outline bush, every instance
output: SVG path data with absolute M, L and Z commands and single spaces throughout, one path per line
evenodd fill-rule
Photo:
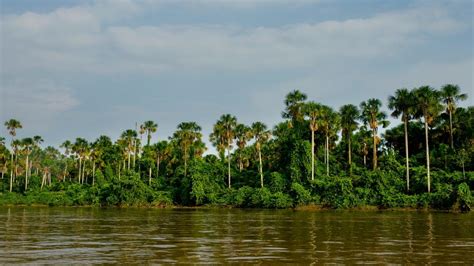
M 277 192 L 281 192 L 286 190 L 286 186 L 287 186 L 286 182 L 286 178 L 281 174 L 277 172 L 272 172 L 270 178 L 270 189 L 273 193 Z
M 472 203 L 473 203 L 473 197 L 468 185 L 465 183 L 461 183 L 457 188 L 456 195 L 457 193 L 457 206 L 458 204 L 460 210 L 463 211 L 470 211 Z
M 291 190 L 293 198 L 295 199 L 295 203 L 299 205 L 309 204 L 311 202 L 312 196 L 311 198 L 311 193 L 300 184 L 296 182 L 293 182 L 291 186 Z

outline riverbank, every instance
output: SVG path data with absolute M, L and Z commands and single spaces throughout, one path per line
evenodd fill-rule
M 25 195 L 18 193 L 0 193 L 0 207 L 75 207 L 98 208 L 145 208 L 174 209 L 240 209 L 244 210 L 257 209 L 284 209 L 298 211 L 310 211 L 312 212 L 336 210 L 370 212 L 400 211 L 407 212 L 447 212 L 454 213 L 469 212 L 471 209 L 461 209 L 459 204 L 455 204 L 450 208 L 433 208 L 427 205 L 396 207 L 389 207 L 373 205 L 366 205 L 354 206 L 343 208 L 337 208 L 327 205 L 311 203 L 307 204 L 302 204 L 290 206 L 286 208 L 264 208 L 257 206 L 242 206 L 223 204 L 212 204 L 193 206 L 186 206 L 174 204 L 168 200 L 149 202 L 136 202 L 132 204 L 124 204 L 108 205 L 97 203 L 91 203 L 85 202 L 82 204 L 74 203 L 73 199 L 68 199 L 64 192 L 50 192 L 44 191 L 37 193 L 29 193 Z

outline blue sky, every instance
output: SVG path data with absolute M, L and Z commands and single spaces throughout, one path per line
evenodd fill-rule
M 115 138 L 124 130 L 146 120 L 154 120 L 160 125 L 154 140 L 169 137 L 180 121 L 196 121 L 202 126 L 206 141 L 214 122 L 224 113 L 234 113 L 243 124 L 259 120 L 271 126 L 280 121 L 284 95 L 291 90 L 299 89 L 307 93 L 310 99 L 338 108 L 345 103 L 357 104 L 373 96 L 385 100 L 395 89 L 403 87 L 411 88 L 426 84 L 438 87 L 447 83 L 459 84 L 471 97 L 463 105 L 473 105 L 473 1 L 392 1 L 358 0 L 354 1 L 304 0 L 189 0 L 97 1 L 20 0 L 1 2 L 1 56 L 0 119 L 18 118 L 25 128 L 17 132 L 19 136 L 43 135 L 46 145 L 57 145 L 65 140 L 83 136 L 91 141 L 103 133 Z M 1 135 L 6 136 L 7 132 L 2 128 Z

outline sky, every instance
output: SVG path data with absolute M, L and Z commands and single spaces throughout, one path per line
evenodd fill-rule
M 474 92 L 473 85 L 473 1 L 369 0 L 150 0 L 135 1 L 119 0 L 87 1 L 67 0 L 0 0 L 0 121 L 16 118 L 22 122 L 24 128 L 18 131 L 18 137 L 41 135 L 45 141 L 43 145 L 58 145 L 64 141 L 82 137 L 92 141 L 104 134 L 116 139 L 121 132 L 147 120 L 157 121 L 159 128 L 152 141 L 167 139 L 182 121 L 195 121 L 202 126 L 206 143 L 213 125 L 222 114 L 229 113 L 237 116 L 239 122 L 249 124 L 255 121 L 261 121 L 272 127 L 281 120 L 285 94 L 296 89 L 306 92 L 309 99 L 337 108 L 344 104 L 356 104 L 373 97 L 382 99 L 385 109 L 387 97 L 399 88 L 411 88 L 428 85 L 438 88 L 447 83 L 457 84 L 471 97 L 461 105 L 473 105 Z M 0 135 L 9 138 L 7 131 L 2 127 Z

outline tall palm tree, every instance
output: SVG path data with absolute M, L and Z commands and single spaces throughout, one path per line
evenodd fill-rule
M 440 103 L 440 93 L 429 86 L 423 86 L 418 88 L 413 91 L 416 104 L 416 111 L 415 116 L 421 118 L 422 116 L 424 120 L 425 136 L 426 157 L 427 177 L 427 182 L 428 192 L 430 192 L 430 165 L 429 142 L 429 136 L 428 138 L 429 131 L 428 127 L 433 123 L 434 119 L 438 116 L 441 111 L 442 107 Z
M 44 140 L 41 136 L 37 135 L 36 134 L 33 138 L 34 145 L 33 146 L 33 151 L 38 151 L 40 148 L 41 143 L 45 142 L 44 141 Z M 38 160 L 37 156 L 34 156 L 30 162 L 29 172 L 29 176 L 31 176 L 32 166 L 34 162 L 35 162 L 37 158 Z M 36 174 L 38 174 L 38 168 L 36 168 Z
M 348 149 L 348 156 L 349 170 L 351 176 L 352 174 L 352 134 L 358 127 L 358 123 L 357 121 L 360 116 L 360 112 L 356 106 L 351 104 L 341 106 L 340 111 L 341 122 L 342 132 L 345 137 L 347 141 Z
M 202 135 L 200 131 L 201 131 L 201 127 L 197 123 L 193 122 L 183 122 L 178 125 L 178 130 L 173 134 L 173 138 L 176 139 L 181 149 L 183 154 L 184 166 L 184 175 L 187 176 L 187 163 L 190 156 L 189 151 L 190 147 L 196 142 L 201 140 Z
M 373 170 L 377 170 L 377 145 L 378 141 L 377 132 L 380 123 L 384 128 L 389 125 L 389 121 L 385 120 L 387 115 L 382 111 L 380 111 L 382 104 L 379 99 L 372 98 L 367 101 L 365 101 L 360 104 L 361 114 L 362 114 L 361 118 L 367 126 L 368 125 L 372 130 L 373 144 Z
M 306 103 L 303 108 L 303 112 L 306 117 L 308 117 L 309 121 L 309 126 L 311 133 L 311 164 L 312 168 L 311 175 L 311 180 L 314 181 L 315 169 L 315 133 L 318 129 L 320 121 L 319 121 L 321 114 L 321 108 L 322 108 L 320 104 L 311 101 L 311 102 Z
M 325 152 L 326 172 L 328 177 L 329 175 L 329 149 L 330 151 L 329 143 L 329 139 L 337 134 L 338 130 L 339 130 L 340 120 L 338 113 L 334 112 L 332 108 L 328 106 L 323 105 L 322 107 L 321 105 L 321 125 L 323 132 L 324 132 L 326 141 L 325 142 Z
M 461 100 L 466 100 L 468 96 L 466 95 L 468 94 L 462 94 L 460 93 L 460 89 L 458 85 L 449 84 L 445 84 L 441 89 L 441 95 L 442 99 L 446 106 L 446 110 L 449 116 L 449 123 L 450 145 L 453 150 L 454 149 L 453 132 L 453 127 L 452 116 L 456 109 L 456 103 Z
M 159 142 L 154 144 L 153 147 L 154 155 L 156 162 L 156 167 L 157 171 L 156 175 L 158 179 L 159 175 L 160 165 L 164 158 L 165 159 L 170 153 L 170 149 L 167 141 L 161 141 Z
M 143 127 L 146 132 L 147 136 L 147 146 L 151 145 L 150 144 L 151 138 L 152 137 L 151 134 L 156 132 L 158 128 L 158 124 L 150 120 L 144 122 Z
M 410 181 L 409 172 L 409 158 L 408 135 L 408 124 L 411 117 L 413 113 L 414 103 L 414 97 L 412 92 L 405 88 L 397 89 L 394 96 L 389 96 L 388 101 L 388 105 L 389 109 L 394 111 L 391 114 L 392 117 L 397 118 L 401 116 L 401 119 L 404 124 L 405 147 L 406 165 L 406 178 L 407 190 L 408 192 L 410 187 L 409 185 Z
M 242 151 L 246 146 L 247 142 L 252 138 L 252 133 L 251 128 L 243 124 L 238 124 L 235 129 L 235 135 L 236 143 L 239 149 L 238 148 L 239 158 L 239 171 L 242 171 L 243 167 Z
M 267 126 L 261 122 L 256 122 L 251 125 L 253 135 L 255 139 L 255 145 L 258 153 L 259 159 L 259 171 L 260 175 L 261 187 L 263 188 L 264 184 L 263 183 L 263 174 L 262 157 L 261 150 L 263 143 L 267 141 L 271 136 L 271 134 L 269 130 L 267 130 Z
M 304 117 L 303 114 L 302 110 L 304 103 L 304 102 L 307 98 L 307 95 L 303 93 L 298 90 L 294 90 L 286 95 L 285 100 L 286 109 L 285 110 L 282 114 L 283 118 L 291 119 L 290 120 L 289 126 L 292 127 L 294 122 L 297 121 L 302 121 Z
M 13 178 L 13 170 L 15 167 L 14 160 L 14 156 L 16 156 L 15 151 L 15 149 L 13 147 L 14 138 L 16 135 L 16 131 L 17 129 L 21 129 L 22 127 L 21 123 L 17 120 L 15 119 L 11 119 L 7 121 L 6 121 L 4 125 L 5 125 L 8 131 L 11 136 L 11 145 L 12 149 L 11 158 L 11 162 L 10 181 L 10 192 L 12 192 Z
M 21 140 L 21 145 L 23 149 L 24 154 L 26 155 L 25 164 L 25 191 L 27 190 L 28 186 L 29 161 L 29 157 L 31 153 L 34 142 L 32 138 L 25 138 Z
M 78 176 L 78 182 L 82 184 L 83 182 L 82 178 L 84 174 L 83 175 L 83 170 L 84 168 L 82 163 L 85 158 L 87 150 L 88 142 L 83 138 L 76 138 L 75 142 L 72 147 L 72 151 L 77 155 L 79 159 Z
M 135 130 L 129 129 L 128 129 L 121 134 L 121 139 L 126 143 L 127 161 L 127 168 L 128 172 L 130 169 L 131 159 L 131 155 L 132 153 L 135 149 L 135 147 L 134 147 L 137 136 L 137 132 Z
M 230 168 L 231 156 L 230 151 L 232 147 L 233 142 L 235 135 L 235 129 L 237 125 L 237 121 L 236 117 L 229 114 L 223 114 L 220 118 L 216 123 L 211 134 L 210 138 L 213 143 L 219 148 L 220 147 L 227 150 L 228 172 L 228 188 L 231 188 L 231 166 Z
M 68 161 L 69 155 L 71 151 L 72 147 L 73 144 L 68 140 L 66 140 L 59 146 L 64 149 L 65 161 L 65 166 L 63 176 L 63 182 L 66 181 L 67 174 L 68 168 Z
M 0 169 L 1 174 L 1 178 L 3 181 L 5 171 L 7 170 L 7 163 L 6 161 L 8 156 L 6 155 L 5 138 L 0 136 L 0 161 L 2 161 L 4 162 L 1 168 Z

